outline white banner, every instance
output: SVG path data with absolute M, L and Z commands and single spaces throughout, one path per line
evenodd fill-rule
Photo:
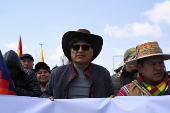
M 74 99 L 56 99 L 53 101 L 48 100 L 50 99 L 43 98 L 29 97 L 21 96 L 1 95 L 0 96 L 0 113 L 170 113 L 170 96 L 137 96 L 119 97 L 111 98 L 113 99 L 107 98 L 94 98 Z

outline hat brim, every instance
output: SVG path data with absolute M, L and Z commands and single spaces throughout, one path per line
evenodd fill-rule
M 62 42 L 62 48 L 65 55 L 70 61 L 72 61 L 71 56 L 71 52 L 69 46 L 69 42 L 74 38 L 78 38 L 82 36 L 85 36 L 90 38 L 90 40 L 92 40 L 94 44 L 95 47 L 94 50 L 93 56 L 91 61 L 93 61 L 99 54 L 102 48 L 103 42 L 103 41 L 102 37 L 97 35 L 84 33 L 80 32 L 73 31 L 69 31 L 67 32 L 63 35 Z
M 50 70 L 50 67 L 44 62 L 38 62 L 35 66 L 34 72 L 37 72 L 39 69 L 46 68 Z
M 158 54 L 153 54 L 142 57 L 135 59 L 132 60 L 127 62 L 126 64 L 129 65 L 136 65 L 137 64 L 137 60 L 148 57 L 155 56 L 163 56 L 163 60 L 167 60 L 170 59 L 170 54 L 164 54 L 160 53 L 162 54 L 156 53 Z
M 32 59 L 30 60 L 34 61 L 33 57 L 30 55 L 28 54 L 24 54 L 20 56 L 20 58 L 21 60 L 25 58 Z

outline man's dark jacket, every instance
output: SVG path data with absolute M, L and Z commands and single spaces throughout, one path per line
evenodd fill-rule
M 19 57 L 18 56 L 13 50 L 11 50 L 7 52 L 4 55 L 4 59 L 7 66 L 8 67 L 12 68 L 16 68 L 19 69 L 19 73 L 18 75 L 13 81 L 15 85 L 15 89 L 17 93 L 18 96 L 25 96 L 40 97 L 42 93 L 40 87 L 39 83 L 36 77 L 34 72 L 32 70 L 26 69 L 23 68 Z
M 56 99 L 64 99 L 68 98 L 68 96 L 69 84 L 75 79 L 79 76 L 73 64 L 74 63 L 72 63 L 62 66 L 59 67 L 55 69 L 51 72 L 51 76 L 49 81 L 46 86 L 46 87 L 41 96 L 41 97 L 46 98 L 53 96 L 55 100 Z M 92 83 L 90 91 L 89 98 L 100 98 L 109 97 L 109 96 L 114 94 L 114 86 L 111 80 L 110 74 L 104 67 L 94 64 L 90 63 L 86 69 L 85 68 L 84 73 L 92 82 Z

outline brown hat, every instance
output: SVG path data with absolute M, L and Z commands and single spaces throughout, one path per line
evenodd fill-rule
M 93 48 L 94 50 L 93 56 L 91 61 L 95 59 L 97 57 L 101 50 L 102 49 L 103 41 L 102 37 L 97 35 L 91 34 L 89 30 L 84 29 L 80 29 L 76 31 L 69 31 L 64 34 L 62 40 L 62 48 L 64 53 L 69 60 L 72 61 L 71 57 L 71 53 L 69 44 L 72 39 L 77 38 L 81 38 L 82 36 L 84 37 L 88 37 L 93 43 L 95 47 Z

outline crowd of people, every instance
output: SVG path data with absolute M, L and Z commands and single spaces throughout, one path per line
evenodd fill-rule
M 63 99 L 86 98 L 106 98 L 108 97 L 113 98 L 116 96 L 153 96 L 170 95 L 170 83 L 169 77 L 165 69 L 164 60 L 170 60 L 170 54 L 164 54 L 162 50 L 159 46 L 158 42 L 154 41 L 146 41 L 142 43 L 127 50 L 124 54 L 124 58 L 118 68 L 114 71 L 117 73 L 111 76 L 109 72 L 105 67 L 92 63 L 92 62 L 99 54 L 102 49 L 103 44 L 103 40 L 101 36 L 93 34 L 91 34 L 89 30 L 85 29 L 80 29 L 76 31 L 69 31 L 64 34 L 62 38 L 62 48 L 64 53 L 69 61 L 66 65 L 61 66 L 57 66 L 50 70 L 50 67 L 44 62 L 40 62 L 36 64 L 33 70 L 34 62 L 34 58 L 29 54 L 24 54 L 19 57 L 15 51 L 11 50 L 7 51 L 3 56 L 11 78 L 14 87 L 16 91 L 18 96 L 30 96 L 35 97 L 48 98 L 53 101 L 56 99 Z

